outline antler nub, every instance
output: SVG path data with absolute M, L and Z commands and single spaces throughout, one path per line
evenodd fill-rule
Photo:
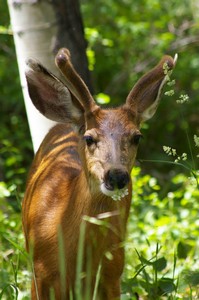
M 86 112 L 89 112 L 93 110 L 97 106 L 91 94 L 90 93 L 88 88 L 84 82 L 75 70 L 71 62 L 69 49 L 63 48 L 62 49 L 61 48 L 56 56 L 55 61 L 55 62 L 58 67 L 61 71 L 65 77 L 67 85 L 67 86 L 73 95 L 77 98 L 84 108 Z

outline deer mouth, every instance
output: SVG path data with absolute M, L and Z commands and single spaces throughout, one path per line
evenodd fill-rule
M 107 196 L 111 197 L 114 201 L 118 201 L 123 200 L 121 199 L 128 195 L 128 189 L 129 188 L 125 187 L 122 189 L 113 189 L 112 187 L 108 186 L 103 182 L 101 185 L 101 192 Z
M 128 172 L 126 170 L 119 168 L 110 168 L 105 172 L 104 177 L 103 183 L 101 185 L 101 189 L 102 193 L 110 197 L 115 201 L 120 200 L 126 196 L 128 195 L 128 184 L 130 180 L 130 176 Z

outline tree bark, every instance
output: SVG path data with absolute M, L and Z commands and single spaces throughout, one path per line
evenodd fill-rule
M 80 75 L 83 79 L 89 88 L 92 94 L 92 87 L 90 74 L 88 68 L 88 62 L 86 54 L 87 43 L 84 37 L 84 32 L 83 21 L 81 15 L 80 9 L 79 0 L 51 0 L 56 14 L 56 18 L 59 25 L 57 34 L 54 46 L 54 53 L 56 54 L 61 47 L 65 47 L 69 49 L 72 55 L 72 62 L 76 70 Z
M 27 113 L 30 130 L 32 138 L 34 151 L 36 151 L 47 132 L 55 123 L 49 120 L 44 117 L 36 110 L 31 101 L 28 94 L 26 81 L 25 77 L 26 59 L 31 57 L 38 60 L 54 74 L 63 80 L 62 76 L 54 64 L 54 57 L 59 48 L 66 47 L 71 51 L 72 60 L 76 69 L 91 89 L 90 78 L 87 61 L 86 52 L 86 43 L 84 37 L 83 23 L 81 17 L 80 8 L 78 0 L 7 0 L 9 9 L 15 44 L 18 63 L 21 82 Z

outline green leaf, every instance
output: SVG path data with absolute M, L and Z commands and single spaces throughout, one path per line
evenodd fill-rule
M 163 293 L 163 294 L 168 293 L 172 293 L 176 289 L 175 285 L 173 281 L 173 279 L 169 278 L 163 278 L 159 280 L 158 284 L 160 288 Z
M 167 260 L 163 257 L 162 257 L 158 259 L 154 262 L 153 263 L 153 267 L 155 270 L 160 272 L 161 271 L 166 268 L 167 264 Z
M 184 271 L 183 276 L 184 281 L 189 285 L 191 286 L 195 286 L 199 285 L 199 271 L 197 270 L 198 271 L 194 271 L 186 270 L 188 271 Z
M 186 259 L 188 255 L 188 254 L 192 248 L 193 247 L 188 244 L 184 242 L 179 241 L 181 242 L 178 243 L 177 250 L 177 254 L 178 258 L 182 259 Z

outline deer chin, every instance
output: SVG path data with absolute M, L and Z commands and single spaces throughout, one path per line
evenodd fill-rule
M 107 196 L 111 197 L 114 201 L 118 201 L 123 200 L 121 199 L 128 195 L 128 188 L 126 187 L 122 189 L 119 189 L 111 190 L 106 187 L 105 183 L 102 183 L 100 187 L 102 193 L 106 195 Z

